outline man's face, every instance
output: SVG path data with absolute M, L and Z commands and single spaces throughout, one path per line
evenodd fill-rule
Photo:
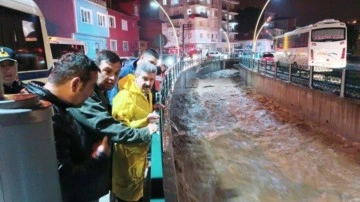
M 78 88 L 77 87 L 74 93 L 73 91 L 73 95 L 74 99 L 72 104 L 76 106 L 80 106 L 84 103 L 86 99 L 92 95 L 94 91 L 94 88 L 96 85 L 97 80 L 98 76 L 98 72 L 93 71 L 92 73 L 91 71 L 91 78 L 85 85 L 84 82 L 80 81 Z
M 113 63 L 103 61 L 102 60 L 99 67 L 100 71 L 98 74 L 97 84 L 100 88 L 102 90 L 108 90 L 112 89 L 117 82 L 119 74 L 121 67 L 121 62 Z
M 0 62 L 0 68 L 2 72 L 3 78 L 3 80 L 4 84 L 8 85 L 12 85 L 12 84 L 16 79 L 17 81 L 17 64 L 15 61 L 9 60 L 5 60 Z
M 156 75 L 155 73 L 147 73 L 143 71 L 140 74 L 135 76 L 135 82 L 136 84 L 141 90 L 144 94 L 149 94 L 154 83 L 154 82 Z

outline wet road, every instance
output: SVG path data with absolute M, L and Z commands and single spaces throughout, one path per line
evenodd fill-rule
M 258 94 L 251 89 L 245 87 L 236 70 L 224 70 L 207 75 L 203 78 L 194 80 L 194 88 L 189 88 L 184 91 L 177 103 L 174 104 L 176 116 L 173 120 L 182 131 L 174 135 L 174 151 L 180 197 L 179 201 L 186 202 L 197 201 L 201 202 L 238 201 L 252 202 L 261 201 L 306 201 L 315 202 L 360 201 L 360 144 L 343 139 L 339 135 L 300 120 L 294 112 L 288 110 L 272 100 Z

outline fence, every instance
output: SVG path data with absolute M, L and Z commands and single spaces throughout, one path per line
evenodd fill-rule
M 241 65 L 246 68 L 251 69 L 265 75 L 289 82 L 306 87 L 323 91 L 338 95 L 338 96 L 343 97 L 354 99 L 360 99 L 360 70 L 348 69 L 337 69 L 323 68 L 308 66 L 292 65 L 288 64 L 282 65 L 277 64 L 274 62 L 268 62 L 262 61 L 258 59 L 253 59 L 249 57 L 242 57 L 240 61 Z

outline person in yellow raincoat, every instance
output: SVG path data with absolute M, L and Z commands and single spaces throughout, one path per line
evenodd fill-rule
M 153 110 L 151 89 L 155 80 L 157 70 L 156 66 L 148 62 L 146 62 L 139 65 L 135 71 L 135 75 L 130 74 L 123 78 L 119 82 L 119 92 L 115 97 L 113 101 L 112 116 L 117 120 L 122 122 L 129 127 L 138 128 L 145 127 L 150 122 L 159 118 L 159 117 Z M 144 174 L 147 164 L 147 156 L 149 145 L 145 143 L 129 145 L 114 143 L 113 161 L 112 168 L 112 191 L 118 201 L 139 201 L 143 195 Z

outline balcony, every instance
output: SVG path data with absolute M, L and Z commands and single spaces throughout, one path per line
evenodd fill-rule
M 194 13 L 190 15 L 189 14 L 189 18 L 196 18 L 194 17 L 206 18 L 207 20 L 208 16 L 206 13 Z
M 190 2 L 189 0 L 188 5 L 200 5 L 209 6 L 211 5 L 205 2 L 206 1 L 193 0 L 191 1 Z
M 184 15 L 182 14 L 176 14 L 178 15 L 173 15 L 169 16 L 171 20 L 172 19 L 184 19 Z
M 88 1 L 98 5 L 106 8 L 106 0 L 88 0 Z

